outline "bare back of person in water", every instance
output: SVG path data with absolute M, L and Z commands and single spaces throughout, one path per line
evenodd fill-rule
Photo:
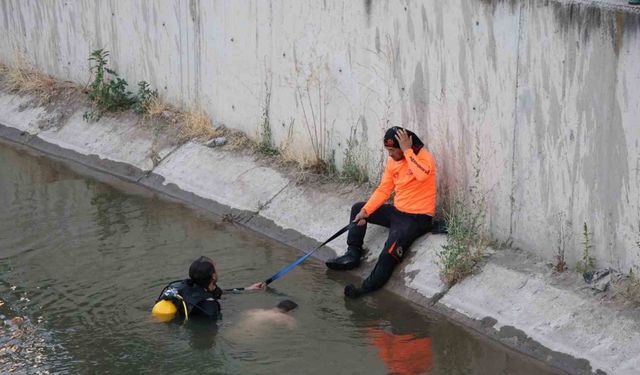
M 288 313 L 298 306 L 295 302 L 288 300 L 283 300 L 276 307 L 269 309 L 252 309 L 243 313 L 239 321 L 231 331 L 231 336 L 236 338 L 260 336 L 266 334 L 270 330 L 276 328 L 281 328 L 294 329 L 298 326 L 295 318 Z

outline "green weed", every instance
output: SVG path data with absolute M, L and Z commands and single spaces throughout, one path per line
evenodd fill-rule
M 90 68 L 93 78 L 92 82 L 88 86 L 88 96 L 95 106 L 95 110 L 85 112 L 83 118 L 87 121 L 96 121 L 100 119 L 105 112 L 115 112 L 132 109 L 137 113 L 141 114 L 145 112 L 149 105 L 150 101 L 158 95 L 156 90 L 151 90 L 149 84 L 144 81 L 139 82 L 138 86 L 139 90 L 136 96 L 128 89 L 128 84 L 126 80 L 118 76 L 117 72 L 107 66 L 108 60 L 109 52 L 103 49 L 97 49 L 92 52 L 89 58 Z
M 590 234 L 588 230 L 587 222 L 584 222 L 583 227 L 583 255 L 581 259 L 577 262 L 576 266 L 576 270 L 581 273 L 585 273 L 591 271 L 595 269 L 595 260 L 590 254 L 591 250 L 593 247 L 591 243 Z

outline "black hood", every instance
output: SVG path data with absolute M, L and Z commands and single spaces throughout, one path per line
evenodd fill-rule
M 398 131 L 405 128 L 394 126 L 396 127 L 389 128 L 386 132 L 384 136 L 384 145 L 387 146 L 398 148 L 400 147 L 397 138 L 396 140 L 396 135 Z M 407 133 L 412 139 L 412 147 L 413 151 L 417 154 L 422 147 L 424 147 L 424 143 L 420 139 L 414 132 L 405 129 Z

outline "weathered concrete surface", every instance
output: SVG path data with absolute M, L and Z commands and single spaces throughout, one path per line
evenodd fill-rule
M 640 237 L 640 147 L 640 103 L 638 90 L 640 86 L 640 8 L 633 11 L 614 10 L 594 4 L 578 6 L 570 2 L 543 6 L 529 1 L 521 18 L 519 55 L 516 130 L 514 149 L 513 204 L 511 230 L 514 245 L 534 252 L 548 259 L 553 259 L 559 248 L 567 249 L 567 260 L 572 267 L 583 250 L 583 225 L 587 224 L 598 265 L 611 265 L 626 272 L 640 261 L 640 248 L 636 244 Z
M 47 111 L 41 107 L 33 107 L 28 104 L 32 100 L 28 97 L 14 95 L 4 94 L 0 96 L 0 106 L 3 110 L 3 117 L 2 122 L 10 127 L 33 134 L 39 133 L 40 129 L 37 122 L 43 117 L 47 117 Z
M 83 111 L 78 111 L 72 115 L 68 122 L 63 127 L 50 129 L 38 133 L 38 137 L 45 141 L 82 154 L 95 155 L 100 158 L 129 164 L 143 171 L 150 171 L 154 168 L 153 152 L 160 158 L 165 156 L 175 147 L 168 144 L 155 148 L 153 132 L 135 126 L 136 119 L 123 116 L 117 118 L 104 116 L 99 122 L 88 122 L 83 119 Z M 129 142 L 122 142 L 123 139 L 129 139 Z
M 171 155 L 154 170 L 155 174 L 163 177 L 165 184 L 173 183 L 181 189 L 235 208 L 248 211 L 257 212 L 275 197 L 288 185 L 289 181 L 272 169 L 258 165 L 251 158 L 234 155 L 209 148 L 200 144 L 188 143 Z
M 131 83 L 147 79 L 169 102 L 204 108 L 214 120 L 251 135 L 259 134 L 261 124 L 269 123 L 275 145 L 295 144 L 292 153 L 311 153 L 314 149 L 326 158 L 334 155 L 338 166 L 344 162 L 347 147 L 373 176 L 379 173 L 383 158 L 379 141 L 386 126 L 403 124 L 417 131 L 437 159 L 441 188 L 476 192 L 486 200 L 488 229 L 496 240 L 509 242 L 551 261 L 560 247 L 572 266 L 582 254 L 582 224 L 588 223 L 597 264 L 627 271 L 639 262 L 640 219 L 640 126 L 640 9 L 622 1 L 550 0 L 504 1 L 499 0 L 325 1 L 196 1 L 177 0 L 154 2 L 139 0 L 124 1 L 7 0 L 0 2 L 0 62 L 11 63 L 15 49 L 24 53 L 41 71 L 83 84 L 90 78 L 86 60 L 93 48 L 109 49 L 112 66 Z
M 438 277 L 437 255 L 446 240 L 446 236 L 429 234 L 415 242 L 408 257 L 395 273 L 386 288 L 425 306 L 441 298 L 435 307 L 456 320 L 511 347 L 533 356 L 557 368 L 573 373 L 590 373 L 596 369 L 618 374 L 632 374 L 639 365 L 637 353 L 640 347 L 640 310 L 620 309 L 580 290 L 583 285 L 576 274 L 551 275 L 549 266 L 522 252 L 508 250 L 496 252 L 478 275 L 472 276 L 447 292 Z M 152 146 L 144 138 L 146 130 L 133 121 L 110 119 L 88 124 L 79 116 L 71 116 L 55 126 L 56 134 L 65 134 L 64 142 L 50 135 L 46 141 L 36 132 L 30 133 L 22 127 L 13 127 L 3 122 L 4 114 L 15 116 L 15 102 L 0 97 L 0 137 L 66 160 L 146 186 L 171 197 L 221 215 L 228 213 L 255 229 L 301 249 L 307 249 L 323 240 L 345 224 L 352 201 L 366 198 L 367 190 L 336 184 L 313 186 L 290 183 L 285 173 L 266 165 L 264 161 L 249 155 L 189 143 L 176 149 L 150 171 L 142 170 L 149 162 L 142 157 L 151 151 Z M 356 272 L 362 276 L 369 272 L 385 238 L 387 231 L 372 227 L 366 243 L 370 250 L 368 262 Z M 43 109 L 25 107 L 20 119 L 28 124 L 42 117 Z M 126 146 L 128 150 L 139 150 L 133 154 L 113 151 L 111 142 Z M 333 242 L 332 247 L 339 253 L 344 251 L 344 237 Z M 92 136 L 102 124 L 107 143 Z M 336 254 L 324 248 L 320 255 L 321 260 Z
M 266 207 L 260 211 L 260 215 L 285 228 L 291 228 L 316 240 L 322 242 L 329 237 L 348 222 L 351 205 L 360 200 L 367 199 L 363 195 L 363 189 L 355 189 L 347 185 L 337 190 L 335 184 L 321 185 L 317 187 L 305 185 L 301 186 L 293 184 L 280 194 Z M 366 247 L 379 248 L 384 242 L 384 238 L 375 235 L 376 229 L 372 228 L 373 235 L 367 237 Z M 336 242 L 328 245 L 337 253 L 342 255 L 346 250 L 345 244 Z
M 426 299 L 432 299 L 437 295 L 445 290 L 445 286 L 440 279 L 439 272 L 440 268 L 437 261 L 438 255 L 442 250 L 442 245 L 446 244 L 446 235 L 440 235 L 430 234 L 417 240 L 411 251 L 410 255 L 398 271 L 402 273 L 402 282 L 405 287 L 415 291 Z
M 467 279 L 450 289 L 440 302 L 446 306 L 478 320 L 490 317 L 496 320 L 494 328 L 499 330 L 508 325 L 522 331 L 536 341 L 553 350 L 588 359 L 594 369 L 602 369 L 612 374 L 635 374 L 640 368 L 640 358 L 637 354 L 640 347 L 640 314 L 630 315 L 604 303 L 583 290 L 576 289 L 583 285 L 578 274 L 567 275 L 575 279 L 568 283 L 565 276 L 563 282 L 556 280 L 558 276 L 552 274 L 550 267 L 538 264 L 533 260 L 512 251 L 505 251 L 493 257 L 478 275 Z

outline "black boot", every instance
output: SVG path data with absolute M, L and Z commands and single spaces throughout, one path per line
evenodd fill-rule
M 360 264 L 362 253 L 362 249 L 356 247 L 350 246 L 345 254 L 343 255 L 329 260 L 325 263 L 327 267 L 333 270 L 350 270 L 355 268 L 359 266 Z
M 362 289 L 357 288 L 352 284 L 347 284 L 344 289 L 344 293 L 346 297 L 354 299 L 360 297 L 363 293 Z

